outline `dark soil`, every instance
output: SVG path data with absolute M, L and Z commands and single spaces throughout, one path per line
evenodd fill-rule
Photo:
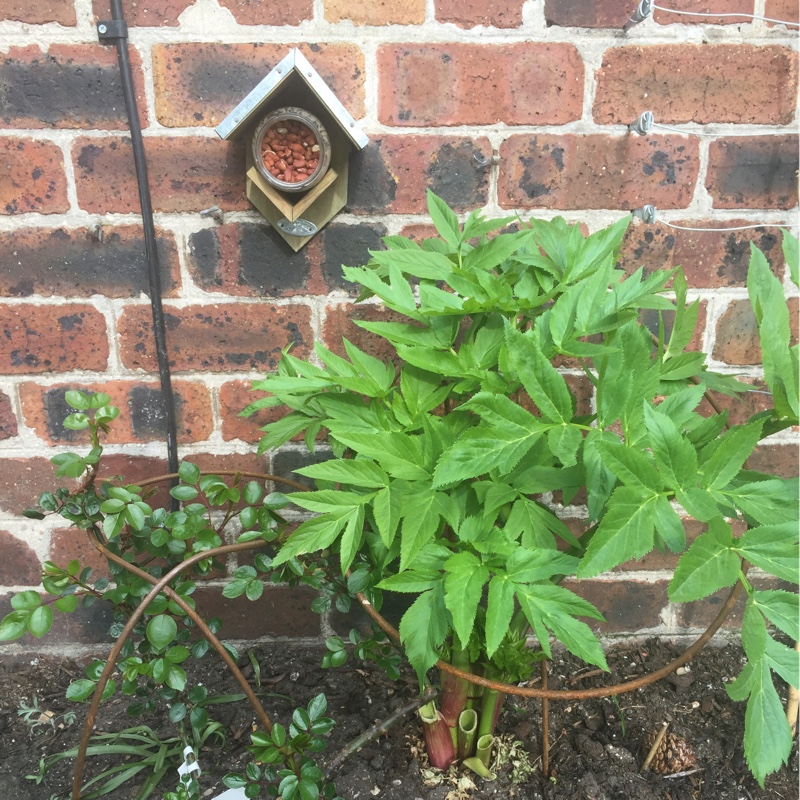
M 421 749 L 415 717 L 410 716 L 346 761 L 334 778 L 340 795 L 347 800 L 461 800 L 495 798 L 543 800 L 798 800 L 798 758 L 796 745 L 789 766 L 769 778 L 763 790 L 748 773 L 742 751 L 744 706 L 730 701 L 723 686 L 741 670 L 742 654 L 739 647 L 706 648 L 683 675 L 674 675 L 646 689 L 612 699 L 550 703 L 551 779 L 544 778 L 541 771 L 541 710 L 539 702 L 508 697 L 498 727 L 509 749 L 514 741 L 511 762 L 500 768 L 497 782 L 484 782 L 452 768 L 446 775 L 430 770 Z M 0 796 L 5 800 L 46 800 L 69 797 L 73 761 L 62 761 L 49 772 L 41 786 L 24 776 L 36 773 L 40 757 L 75 746 L 85 708 L 64 700 L 64 690 L 72 678 L 82 676 L 81 664 L 40 659 L 36 662 L 6 659 L 0 668 Z M 410 673 L 391 683 L 375 665 L 349 663 L 335 671 L 320 669 L 321 649 L 282 643 L 257 647 L 262 699 L 271 718 L 288 724 L 292 709 L 324 691 L 336 724 L 321 762 L 331 759 L 345 744 L 415 696 L 417 684 Z M 613 676 L 598 676 L 566 655 L 551 666 L 550 687 L 589 687 L 639 675 L 659 667 L 676 655 L 676 647 L 655 641 L 613 650 L 608 657 Z M 213 713 L 227 728 L 226 747 L 202 751 L 201 796 L 213 799 L 224 790 L 220 777 L 231 769 L 241 769 L 247 759 L 246 746 L 254 717 L 247 702 L 214 706 Z M 643 737 L 666 722 L 691 745 L 698 761 L 694 772 L 678 778 L 640 772 Z M 216 694 L 237 692 L 236 684 L 210 655 L 189 676 Z M 126 717 L 127 699 L 116 697 L 102 707 L 98 731 L 120 730 L 142 721 Z M 33 728 L 17 713 L 23 697 L 29 706 L 35 696 L 46 717 Z M 162 736 L 174 736 L 176 731 L 165 715 L 145 720 Z M 88 774 L 114 763 L 107 757 L 89 759 Z M 160 800 L 164 791 L 176 785 L 173 771 L 151 797 Z M 136 787 L 127 784 L 108 797 L 136 798 Z M 65 724 L 64 713 L 78 709 L 75 723 Z M 244 657 L 251 682 L 256 683 L 254 669 Z

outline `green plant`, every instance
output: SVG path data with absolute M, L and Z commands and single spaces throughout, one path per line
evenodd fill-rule
M 745 560 L 773 576 L 797 583 L 797 484 L 743 468 L 746 460 L 763 437 L 798 423 L 797 347 L 792 347 L 784 293 L 760 251 L 753 249 L 748 286 L 763 340 L 765 376 L 775 408 L 729 427 L 726 413 L 698 411 L 705 392 L 735 395 L 748 387 L 706 368 L 704 353 L 689 351 L 700 302 L 687 303 L 687 284 L 680 269 L 625 275 L 614 266 L 628 218 L 587 237 L 563 220 L 486 219 L 472 212 L 463 224 L 440 199 L 429 193 L 429 211 L 440 236 L 418 244 L 399 236 L 388 236 L 365 267 L 344 267 L 346 278 L 361 287 L 361 301 L 374 296 L 401 321 L 356 323 L 390 344 L 396 354 L 387 364 L 344 340 L 345 358 L 316 343 L 314 362 L 285 353 L 276 372 L 253 385 L 266 393 L 244 412 L 284 405 L 290 413 L 265 427 L 260 450 L 271 449 L 302 433 L 310 450 L 324 430 L 334 458 L 297 471 L 316 480 L 318 489 L 290 494 L 291 502 L 314 515 L 293 532 L 271 563 L 273 568 L 305 557 L 338 558 L 343 580 L 357 572 L 369 600 L 379 609 L 383 592 L 406 593 L 413 601 L 400 622 L 400 637 L 422 685 L 438 659 L 508 683 L 529 677 L 535 660 L 550 657 L 553 637 L 583 660 L 607 669 L 601 644 L 584 619 L 602 620 L 601 611 L 561 584 L 565 576 L 592 578 L 658 548 L 682 554 L 669 587 L 670 599 L 686 603 L 741 581 L 748 595 L 742 636 L 749 664 L 728 691 L 737 699 L 749 698 L 744 752 L 759 782 L 786 759 L 792 741 L 770 676 L 773 671 L 797 685 L 797 663 L 791 651 L 767 633 L 768 622 L 797 639 L 797 596 L 787 591 L 755 589 L 742 568 Z M 452 762 L 459 715 L 479 708 L 478 738 L 493 732 L 502 698 L 495 691 L 476 698 L 464 681 L 446 679 L 439 710 L 425 715 L 432 764 L 443 767 Z M 553 492 L 567 505 L 584 490 L 590 527 L 578 538 L 554 509 Z M 708 528 L 688 549 L 679 507 Z M 573 387 L 581 374 L 594 387 L 595 409 L 580 406 Z M 796 240 L 784 232 L 787 262 L 796 263 Z M 642 323 L 642 311 L 655 312 L 659 324 L 653 333 Z M 748 531 L 736 537 L 731 520 L 744 520 Z M 530 651 L 524 645 L 531 631 L 539 649 Z
M 38 508 L 24 512 L 35 520 L 56 513 L 86 533 L 107 558 L 112 579 L 93 579 L 91 570 L 75 560 L 64 567 L 46 561 L 42 575 L 43 592 L 25 590 L 11 597 L 12 612 L 0 621 L 0 641 L 17 639 L 26 633 L 43 637 L 53 624 L 53 610 L 70 613 L 99 599 L 111 604 L 116 618 L 110 633 L 118 638 L 156 582 L 188 558 L 200 556 L 145 608 L 115 663 L 123 680 L 104 682 L 103 701 L 118 691 L 132 699 L 126 711 L 132 716 L 155 711 L 160 700 L 169 704 L 169 720 L 178 727 L 178 735 L 161 740 L 147 725 L 91 739 L 86 755 L 119 754 L 136 761 L 108 768 L 87 783 L 85 788 L 95 787 L 87 797 L 104 795 L 147 768 L 151 771 L 138 797 L 148 797 L 162 777 L 180 761 L 182 749 L 188 741 L 198 751 L 210 737 L 224 743 L 224 727 L 210 717 L 209 709 L 219 703 L 242 701 L 245 694 L 210 696 L 204 687 L 188 685 L 184 664 L 189 658 L 201 658 L 209 651 L 209 641 L 193 636 L 194 621 L 185 608 L 193 609 L 194 577 L 206 575 L 215 568 L 214 553 L 229 530 L 236 533 L 238 543 L 277 543 L 286 524 L 278 511 L 287 503 L 282 494 L 266 494 L 263 483 L 235 474 L 231 480 L 204 474 L 192 463 L 182 462 L 170 495 L 182 504 L 176 511 L 152 506 L 147 502 L 156 489 L 97 480 L 103 449 L 101 440 L 118 414 L 107 394 L 70 390 L 64 398 L 74 410 L 63 422 L 68 429 L 88 431 L 89 454 L 63 453 L 52 458 L 58 477 L 81 479 L 76 486 L 41 494 Z M 253 601 L 263 593 L 262 574 L 280 581 L 303 582 L 321 589 L 326 586 L 324 564 L 301 565 L 297 560 L 273 571 L 268 554 L 258 553 L 253 565 L 238 568 L 222 593 L 229 598 L 244 594 Z M 280 752 L 279 762 L 296 777 L 305 798 L 316 774 L 306 753 L 318 749 L 322 723 L 314 716 L 314 741 L 295 737 Z M 66 692 L 69 700 L 84 701 L 94 694 L 108 663 L 95 659 L 86 669 L 86 677 L 72 682 Z M 78 755 L 78 748 L 42 759 L 39 773 L 30 777 L 40 783 L 53 763 Z M 32 707 L 23 706 L 19 712 L 29 721 L 41 712 L 35 701 Z M 191 781 L 178 787 L 179 797 L 192 792 Z M 212 634 L 219 630 L 219 619 L 207 621 Z M 264 770 L 263 781 L 276 779 L 277 772 Z M 280 780 L 290 786 L 287 774 L 280 773 Z M 317 699 L 314 713 L 325 703 Z

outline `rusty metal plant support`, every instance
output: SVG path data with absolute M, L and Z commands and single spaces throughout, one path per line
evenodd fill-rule
M 222 644 L 194 609 L 167 584 L 199 561 L 228 553 L 255 549 L 268 545 L 264 540 L 224 545 L 192 555 L 158 579 L 108 550 L 101 542 L 93 539 L 93 544 L 105 557 L 152 584 L 153 588 L 134 611 L 111 650 L 94 692 L 84 725 L 73 777 L 72 800 L 80 800 L 86 754 L 103 693 L 126 641 L 152 601 L 163 592 L 183 610 L 224 661 L 246 695 L 265 730 L 271 731 L 272 722 L 246 679 Z M 542 700 L 542 765 L 545 778 L 549 772 L 549 700 L 577 700 L 606 697 L 634 691 L 662 679 L 692 659 L 710 640 L 733 609 L 741 591 L 741 583 L 737 583 L 731 590 L 727 599 L 710 625 L 686 651 L 663 667 L 639 678 L 610 686 L 577 690 L 563 689 L 553 690 L 547 688 L 547 662 L 543 661 L 541 667 L 541 688 L 523 687 L 491 680 L 460 669 L 439 659 L 436 665 L 439 669 L 478 685 L 512 695 L 536 698 Z M 225 470 L 213 474 L 229 477 L 245 477 L 281 483 L 304 491 L 308 487 L 290 479 L 256 472 Z M 400 641 L 399 632 L 383 618 L 361 592 L 355 595 L 367 614 L 392 639 Z M 141 487 L 174 479 L 178 475 L 171 473 L 138 482 Z

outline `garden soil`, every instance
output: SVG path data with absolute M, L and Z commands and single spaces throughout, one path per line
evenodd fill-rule
M 650 687 L 610 699 L 550 702 L 550 777 L 541 772 L 541 706 L 538 701 L 508 697 L 498 724 L 505 764 L 498 767 L 498 779 L 490 783 L 453 768 L 446 774 L 431 770 L 424 755 L 415 716 L 409 715 L 346 760 L 334 777 L 339 795 L 347 800 L 474 800 L 515 798 L 541 800 L 798 800 L 798 755 L 796 742 L 789 764 L 759 787 L 747 770 L 743 754 L 744 705 L 732 702 L 723 687 L 739 673 L 744 662 L 739 646 L 709 647 L 691 662 L 687 672 L 671 676 Z M 65 701 L 64 690 L 72 678 L 82 677 L 82 665 L 72 661 L 0 657 L 0 799 L 5 800 L 52 800 L 70 797 L 72 761 L 60 761 L 39 784 L 25 776 L 37 774 L 40 758 L 75 746 L 86 707 Z M 257 670 L 244 653 L 241 662 L 272 718 L 288 725 L 292 710 L 323 691 L 336 724 L 320 761 L 326 763 L 351 740 L 416 697 L 416 680 L 410 671 L 393 683 L 375 665 L 349 662 L 336 670 L 321 670 L 321 648 L 280 643 L 256 647 Z M 567 655 L 551 664 L 549 688 L 586 688 L 637 677 L 666 663 L 678 653 L 674 645 L 653 640 L 612 650 L 608 656 L 612 674 L 600 676 Z M 225 790 L 221 776 L 246 764 L 248 738 L 255 720 L 248 703 L 215 705 L 212 713 L 226 726 L 226 745 L 201 751 L 201 797 L 214 798 Z M 689 744 L 697 763 L 683 776 L 665 776 L 639 771 L 646 753 L 642 742 L 647 733 L 658 731 L 664 722 Z M 237 692 L 236 683 L 211 654 L 190 673 L 190 681 L 203 683 L 212 695 Z M 127 699 L 117 696 L 102 706 L 97 732 L 117 731 L 141 722 L 126 716 Z M 165 712 L 144 720 L 161 736 L 176 736 Z M 88 759 L 88 775 L 114 763 L 108 756 Z M 106 795 L 113 799 L 137 797 L 135 782 Z M 35 700 L 42 712 L 31 715 L 32 726 L 18 712 L 23 701 L 29 708 Z M 172 773 L 151 796 L 157 800 L 176 783 Z M 68 712 L 78 710 L 73 722 Z

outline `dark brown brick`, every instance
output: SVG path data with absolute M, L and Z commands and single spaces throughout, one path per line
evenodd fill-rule
M 793 135 L 779 136 L 764 136 L 714 140 L 710 146 L 706 188 L 712 196 L 714 208 L 767 208 L 790 209 L 796 206 L 798 201 L 797 179 L 798 165 L 797 137 Z
M 488 140 L 451 137 L 406 135 L 402 136 L 387 136 L 371 140 L 370 145 L 360 153 L 351 155 L 349 178 L 348 210 L 355 213 L 426 213 L 426 189 L 430 188 L 457 211 L 481 207 L 488 202 L 488 171 L 479 163 L 492 156 L 492 149 Z
M 110 570 L 106 559 L 91 542 L 90 538 L 91 534 L 84 530 L 76 528 L 62 528 L 54 531 L 51 536 L 50 544 L 49 559 L 58 566 L 65 568 L 72 560 L 79 560 L 81 568 L 88 567 L 92 569 L 91 582 L 102 577 L 110 578 Z
M 15 586 L 37 585 L 40 579 L 41 566 L 38 558 L 32 548 L 23 541 L 4 530 L 0 530 L 0 586 Z
M 425 21 L 425 0 L 381 0 L 377 2 L 370 0 L 325 0 L 325 20 L 331 23 L 339 23 L 345 21 L 349 21 L 358 26 L 413 25 L 419 25 Z
M 4 87 L 0 118 L 6 128 L 84 128 L 128 130 L 128 123 L 117 58 L 116 49 L 89 45 L 52 45 L 45 54 L 37 45 L 10 49 L 0 60 L 0 84 Z M 141 61 L 135 48 L 131 48 L 130 59 L 142 128 L 148 127 Z
M 717 322 L 716 337 L 713 353 L 715 359 L 731 364 L 744 365 L 757 365 L 761 363 L 762 357 L 757 324 L 749 300 L 733 300 L 729 305 Z M 793 333 L 793 343 L 797 342 L 798 321 L 800 317 L 798 313 L 798 298 L 789 298 L 790 323 Z
M 79 607 L 74 613 L 55 613 L 52 628 L 44 639 L 37 639 L 28 634 L 15 641 L 16 645 L 33 653 L 39 652 L 43 643 L 50 647 L 61 645 L 72 647 L 76 645 L 98 645 L 98 649 L 106 653 L 113 640 L 108 631 L 114 621 L 112 605 L 99 600 L 87 608 Z M 13 610 L 10 602 L 10 596 L 0 597 L 0 620 Z M 45 600 L 52 599 L 45 595 Z
M 153 65 L 157 119 L 167 127 L 215 126 L 264 78 L 293 45 L 255 44 L 178 43 L 155 45 L 153 49 Z M 363 52 L 355 45 L 343 43 L 320 45 L 296 45 L 309 59 L 322 77 L 355 118 L 363 117 L 365 111 L 364 87 L 365 71 Z
M 758 446 L 746 462 L 745 467 L 752 470 L 786 478 L 797 478 L 800 473 L 800 452 L 796 445 L 765 444 Z
M 573 209 L 605 208 L 630 209 L 641 205 L 644 197 L 659 208 L 679 208 L 687 206 L 691 200 L 698 173 L 698 145 L 696 139 L 677 136 L 612 137 L 599 134 L 577 135 L 547 135 L 513 135 L 502 145 L 498 191 L 500 204 L 505 207 Z
M 102 370 L 106 368 L 109 353 L 104 317 L 92 307 L 87 305 L 75 305 L 39 306 L 26 305 L 0 306 L 0 328 L 3 334 L 3 343 L 0 347 L 0 374 L 27 374 L 59 371 L 63 372 L 75 369 L 90 370 Z
M 494 0 L 488 3 L 483 0 L 435 0 L 435 17 L 439 22 L 452 23 L 459 27 L 468 29 L 478 26 L 505 28 L 518 28 L 522 23 L 522 11 L 525 0 Z
M 604 615 L 606 623 L 591 622 L 592 629 L 601 635 L 619 632 L 634 632 L 656 627 L 661 624 L 660 614 L 667 604 L 667 581 L 659 581 L 649 582 L 637 580 L 612 581 L 584 580 L 578 581 L 567 578 L 562 585 L 590 602 Z
M 272 456 L 272 473 L 276 476 L 290 479 L 311 488 L 316 488 L 313 479 L 295 474 L 295 470 L 323 462 L 332 458 L 330 452 L 317 449 L 312 453 L 304 448 L 299 450 L 280 450 Z M 278 491 L 287 491 L 286 487 L 279 487 Z
M 577 0 L 545 0 L 544 5 L 545 18 L 548 26 L 582 27 L 591 28 L 622 28 L 637 7 L 638 0 Z
M 149 0 L 141 1 L 127 5 L 124 10 L 127 26 L 144 27 L 177 26 L 180 14 L 193 4 L 194 0 Z M 107 0 L 93 0 L 93 12 L 96 20 L 110 20 L 109 5 Z
M 315 286 L 315 292 L 310 285 L 309 247 L 295 253 L 270 225 L 263 223 L 230 223 L 210 228 L 206 228 L 189 235 L 189 268 L 194 280 L 204 291 L 225 293 L 231 295 L 282 297 L 310 293 L 325 293 L 322 285 Z
M 385 249 L 381 240 L 386 234 L 386 229 L 382 224 L 366 223 L 351 225 L 334 223 L 323 230 L 320 239 L 322 247 L 321 271 L 327 290 L 343 290 L 352 295 L 359 295 L 361 287 L 346 280 L 342 271 L 342 266 L 364 266 L 370 259 L 370 251 Z
M 0 5 L 0 19 L 18 21 L 31 24 L 44 24 L 50 22 L 54 22 L 67 27 L 74 27 L 77 22 L 74 3 L 61 0 L 1 0 Z
M 346 355 L 342 341 L 344 337 L 367 353 L 386 362 L 399 363 L 394 346 L 381 337 L 355 325 L 354 321 L 383 322 L 408 322 L 407 318 L 380 305 L 368 304 L 355 304 L 327 305 L 325 320 L 323 327 L 323 340 L 326 347 L 343 357 Z
M 100 384 L 62 384 L 43 386 L 30 382 L 20 384 L 20 396 L 26 424 L 42 439 L 51 444 L 80 442 L 88 445 L 88 432 L 71 430 L 63 427 L 63 420 L 72 410 L 64 399 L 65 392 L 70 389 L 92 392 L 103 391 L 111 397 L 111 404 L 121 409 L 120 415 L 112 424 L 109 432 L 103 439 L 110 444 L 153 441 L 163 441 L 165 436 L 165 415 L 159 384 L 130 381 L 110 381 Z M 197 382 L 175 381 L 173 385 L 178 441 L 184 443 L 202 441 L 208 438 L 213 429 L 213 423 L 210 394 L 206 386 Z
M 667 7 L 681 11 L 710 14 L 719 13 L 724 14 L 737 13 L 754 14 L 754 0 L 671 0 Z M 722 16 L 716 17 L 688 16 L 655 9 L 653 17 L 658 24 L 683 24 L 714 25 L 725 24 L 736 25 L 749 24 L 753 21 L 746 17 L 734 18 Z
M 138 226 L 115 226 L 100 229 L 100 240 L 96 229 L 39 228 L 18 228 L 5 234 L 0 241 L 0 261 L 6 266 L 0 275 L 0 294 L 13 297 L 26 297 L 34 294 L 46 296 L 87 297 L 98 294 L 108 297 L 137 297 L 149 291 L 148 270 L 142 228 Z M 178 256 L 174 234 L 157 230 L 157 249 L 159 258 L 161 285 L 164 296 L 176 295 L 180 279 Z
M 226 304 L 222 305 L 197 305 L 180 308 L 165 307 L 168 351 L 172 368 L 177 371 L 206 370 L 218 372 L 275 369 L 282 350 L 291 343 L 293 354 L 299 357 L 306 355 L 313 340 L 310 327 L 310 310 L 307 306 L 293 305 L 283 306 Z M 119 333 L 122 342 L 121 355 L 126 368 L 156 371 L 156 358 L 149 307 L 138 306 L 125 309 L 119 321 Z
M 279 3 L 266 3 L 261 0 L 218 0 L 220 6 L 229 9 L 240 25 L 297 25 L 306 20 L 313 19 L 313 0 L 285 0 Z
M 310 606 L 317 593 L 304 587 L 267 586 L 259 601 L 251 602 L 244 596 L 234 599 L 222 598 L 221 590 L 203 586 L 194 593 L 198 611 L 206 618 L 219 617 L 223 622 L 221 634 L 225 639 L 240 639 L 253 640 L 264 636 L 297 638 L 304 637 L 317 637 L 321 635 L 319 616 L 310 610 Z
M 380 77 L 378 112 L 381 122 L 391 126 L 490 125 L 501 121 L 508 124 L 561 124 L 580 118 L 583 99 L 583 63 L 577 50 L 571 44 L 559 43 L 480 45 L 454 43 L 450 44 L 392 44 L 379 47 L 378 66 Z
M 18 432 L 17 421 L 10 397 L 3 392 L 0 392 L 0 440 L 5 440 L 17 436 Z
M 13 137 L 0 137 L 0 215 L 12 215 L 30 212 L 46 214 L 66 212 L 69 208 L 66 190 L 63 155 L 59 147 L 49 142 Z
M 647 224 L 636 221 L 628 228 L 620 255 L 619 266 L 629 274 L 644 265 L 646 272 L 681 266 L 692 288 L 745 287 L 750 255 L 750 242 L 755 243 L 767 257 L 775 274 L 780 277 L 783 273 L 784 265 L 780 233 L 777 228 L 767 227 L 736 231 L 724 231 L 725 228 L 751 224 L 749 220 L 727 220 L 723 222 L 699 218 L 679 221 L 680 226 L 700 228 L 721 228 L 720 232 L 678 230 L 661 223 Z
M 636 119 L 643 110 L 651 110 L 657 123 L 677 123 L 694 122 L 702 124 L 717 122 L 783 125 L 792 122 L 797 91 L 797 57 L 789 48 L 776 45 L 758 47 L 747 44 L 679 44 L 670 45 L 616 47 L 607 50 L 597 74 L 597 91 L 593 111 L 594 119 L 602 124 L 626 124 Z
M 146 137 L 145 144 L 153 206 L 156 212 L 198 212 L 212 205 L 218 205 L 224 210 L 243 210 L 250 207 L 244 195 L 244 151 L 242 142 L 230 142 L 204 137 Z M 80 208 L 91 213 L 140 213 L 140 208 L 130 140 L 126 137 L 84 138 L 77 139 L 73 149 L 76 184 Z

